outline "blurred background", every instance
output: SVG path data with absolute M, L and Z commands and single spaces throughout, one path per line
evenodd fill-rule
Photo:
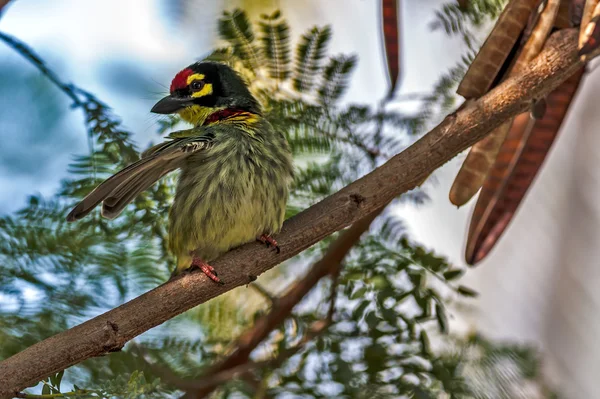
M 595 377 L 600 367 L 599 320 L 600 248 L 600 176 L 597 151 L 600 140 L 595 128 L 599 113 L 594 110 L 593 92 L 600 81 L 592 63 L 544 166 L 500 242 L 483 262 L 467 272 L 460 282 L 480 293 L 476 299 L 452 299 L 449 312 L 450 332 L 458 337 L 477 332 L 493 342 L 522 344 L 540 352 L 544 381 L 565 398 L 598 398 Z M 362 103 L 376 108 L 389 89 L 381 27 L 381 4 L 374 0 L 291 1 L 115 0 L 92 1 L 62 0 L 19 0 L 11 2 L 0 18 L 0 30 L 28 44 L 62 80 L 81 86 L 111 107 L 140 150 L 159 140 L 160 119 L 148 111 L 166 92 L 173 74 L 192 62 L 206 56 L 219 44 L 218 19 L 226 9 L 243 8 L 251 19 L 278 9 L 289 23 L 293 46 L 301 33 L 315 25 L 331 25 L 330 53 L 355 54 L 359 59 L 341 104 Z M 11 215 L 29 204 L 31 194 L 49 198 L 61 190 L 61 182 L 69 178 L 74 155 L 88 153 L 90 144 L 81 112 L 69 109 L 71 102 L 14 49 L 0 44 L 0 215 Z M 424 106 L 423 98 L 436 90 L 441 78 L 458 63 L 468 49 L 461 38 L 432 27 L 447 0 L 407 0 L 400 3 L 400 78 L 389 108 L 405 114 L 416 113 Z M 429 199 L 425 201 L 403 201 L 393 206 L 392 212 L 404 221 L 404 231 L 415 242 L 443 257 L 455 268 L 466 268 L 463 257 L 467 226 L 476 199 L 459 209 L 448 202 L 448 190 L 465 156 L 461 154 L 435 172 L 422 189 Z M 24 300 L 33 302 L 43 296 L 38 286 L 25 284 L 21 287 Z M 476 39 L 482 43 L 494 22 L 492 18 L 473 28 Z M 92 307 L 65 322 L 65 327 L 101 312 L 104 306 Z M 425 120 L 420 134 L 437 124 L 445 115 L 443 106 Z M 479 397 L 547 397 L 527 389 L 522 396 L 499 392 Z M 19 306 L 4 292 L 2 310 L 8 315 Z M 187 321 L 168 328 L 181 328 L 177 335 L 197 336 L 185 328 Z M 292 282 L 298 273 L 287 269 L 283 276 L 271 277 Z M 135 289 L 121 299 L 115 294 L 113 306 L 136 294 Z M 463 100 L 457 96 L 453 109 Z

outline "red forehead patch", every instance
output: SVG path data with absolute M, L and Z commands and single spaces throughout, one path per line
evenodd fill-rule
M 170 88 L 170 92 L 172 93 L 176 90 L 185 88 L 187 85 L 187 79 L 192 73 L 193 75 L 193 70 L 189 68 L 185 68 L 176 75 L 172 81 Z

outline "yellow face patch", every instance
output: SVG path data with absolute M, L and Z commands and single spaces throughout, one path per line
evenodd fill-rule
M 212 84 L 208 83 L 206 83 L 201 90 L 192 93 L 191 96 L 195 98 L 211 95 L 213 92 L 213 88 Z
M 208 83 L 205 83 L 202 89 L 198 91 L 194 92 L 192 92 L 191 96 L 195 98 L 204 97 L 202 96 L 207 96 L 213 93 L 213 88 L 212 84 Z M 205 78 L 205 74 L 196 73 L 189 76 L 188 76 L 187 80 L 187 84 L 188 86 L 194 81 L 198 80 L 199 81 L 203 81 Z
M 203 80 L 205 79 L 205 75 L 204 74 L 196 73 L 187 77 L 187 83 L 188 87 L 190 85 L 192 81 L 197 80 Z

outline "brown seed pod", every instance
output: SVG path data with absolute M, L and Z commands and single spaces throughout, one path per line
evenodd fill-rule
M 593 11 L 590 22 L 584 27 L 580 34 L 580 47 L 579 54 L 582 59 L 583 60 L 589 59 L 598 54 L 598 49 L 600 45 L 600 24 L 598 23 L 600 20 L 600 1 Z M 581 44 L 582 39 L 583 43 Z
M 457 93 L 467 99 L 480 97 L 488 91 L 494 82 L 505 61 L 513 49 L 525 27 L 531 14 L 540 0 L 512 0 L 505 7 L 494 27 L 475 58 L 457 89 Z
M 486 137 L 472 147 L 456 177 L 450 191 L 449 197 L 451 202 L 458 206 L 462 206 L 472 198 L 481 187 L 494 161 L 510 127 L 512 120 L 508 120 L 505 124 L 494 130 Z M 537 17 L 530 18 L 530 22 L 534 27 L 526 30 L 529 34 L 507 75 L 508 77 L 513 76 L 525 68 L 528 64 L 541 50 L 553 27 L 561 2 L 560 0 L 548 0 L 543 9 Z
M 471 265 L 478 263 L 490 252 L 512 219 L 543 163 L 554 141 L 579 86 L 584 72 L 582 68 L 551 93 L 546 98 L 547 108 L 543 118 L 536 120 L 530 117 L 529 113 L 524 113 L 517 116 L 499 153 L 497 159 L 484 184 L 471 219 L 465 255 L 466 262 Z
M 586 29 L 591 21 L 595 9 L 600 0 L 586 0 L 583 10 L 580 27 L 579 44 L 579 48 L 581 49 L 585 42 L 585 33 Z

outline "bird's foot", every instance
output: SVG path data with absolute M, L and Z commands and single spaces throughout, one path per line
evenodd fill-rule
M 273 247 L 279 255 L 280 251 L 280 247 L 278 245 L 277 241 L 270 236 L 266 234 L 264 234 L 257 238 L 257 241 L 259 241 L 266 245 L 268 247 L 273 246 Z
M 208 277 L 215 282 L 219 284 L 224 285 L 224 283 L 217 277 L 217 273 L 215 269 L 210 265 L 205 262 L 199 258 L 193 256 L 192 262 L 189 268 L 198 268 Z

